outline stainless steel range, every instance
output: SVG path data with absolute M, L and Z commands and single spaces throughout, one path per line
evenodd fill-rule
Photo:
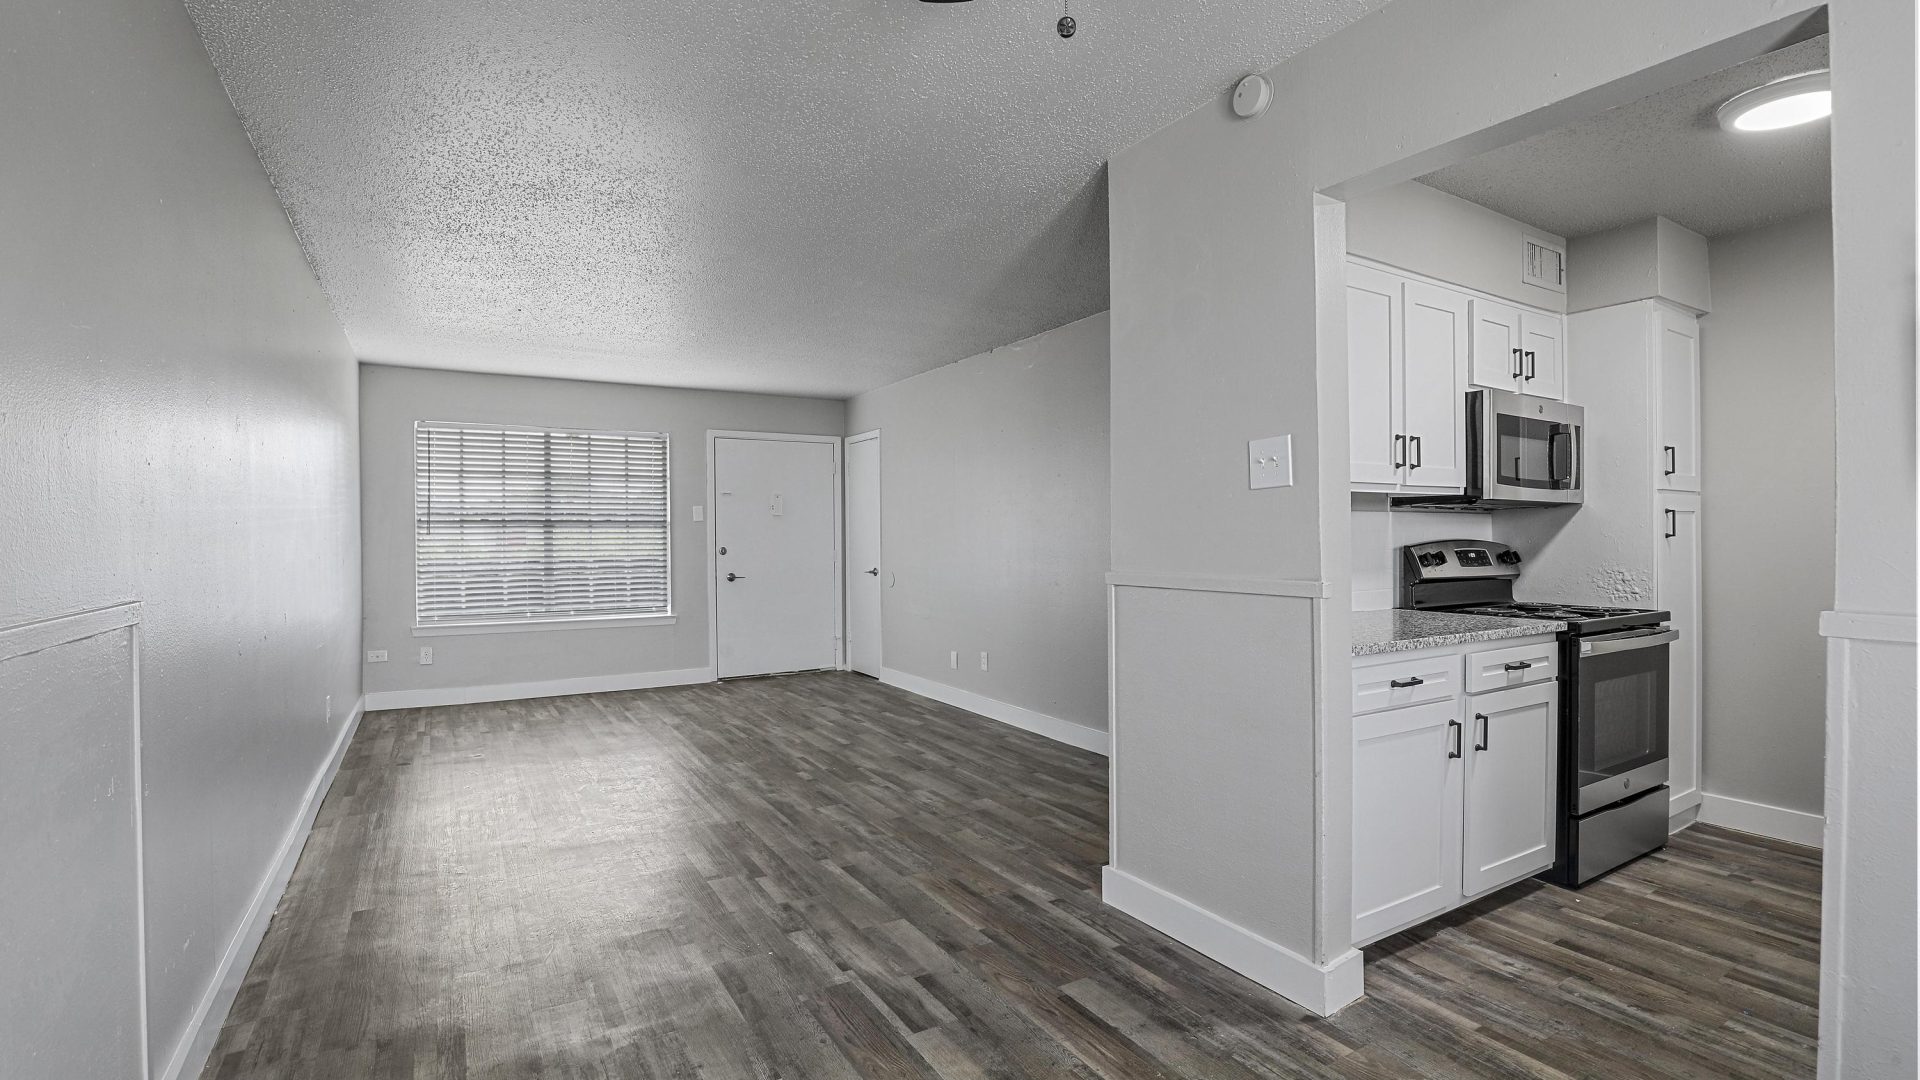
M 1642 854 L 1664 847 L 1668 833 L 1668 716 L 1669 646 L 1679 635 L 1667 625 L 1669 611 L 1516 601 L 1511 594 L 1523 560 L 1518 550 L 1490 540 L 1448 540 L 1405 546 L 1401 607 L 1565 622 L 1560 638 L 1561 702 L 1560 822 L 1556 866 L 1540 876 L 1561 885 L 1578 886 Z

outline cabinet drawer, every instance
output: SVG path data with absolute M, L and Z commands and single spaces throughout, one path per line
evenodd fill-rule
M 1460 690 L 1461 656 L 1412 653 L 1388 662 L 1355 668 L 1353 672 L 1353 710 L 1353 715 L 1453 698 Z
M 1466 658 L 1466 691 L 1471 694 L 1551 680 L 1557 676 L 1558 639 L 1543 639 L 1537 642 L 1469 654 Z

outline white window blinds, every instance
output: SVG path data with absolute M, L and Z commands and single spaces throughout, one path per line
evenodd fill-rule
M 527 429 L 422 421 L 415 423 L 416 624 L 422 626 L 654 615 L 670 613 L 668 436 L 656 433 Z

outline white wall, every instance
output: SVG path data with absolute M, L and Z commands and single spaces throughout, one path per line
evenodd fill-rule
M 706 524 L 694 521 L 690 508 L 707 503 L 706 434 L 709 429 L 840 435 L 845 422 L 845 403 L 836 401 L 363 365 L 360 370 L 365 648 L 389 650 L 389 662 L 364 665 L 365 688 L 373 704 L 425 700 L 386 696 L 403 691 L 444 691 L 576 679 L 608 679 L 673 672 L 692 682 L 713 665 L 708 614 Z M 571 628 L 423 637 L 413 637 L 413 423 L 418 419 L 594 429 L 664 431 L 671 439 L 673 601 L 678 620 L 669 625 Z M 415 662 L 422 645 L 435 649 L 432 666 Z
M 1493 539 L 1494 514 L 1470 513 L 1388 511 L 1382 504 L 1386 499 L 1355 496 L 1350 521 L 1353 611 L 1384 610 L 1398 606 L 1398 595 L 1403 576 L 1401 553 L 1404 545 L 1451 539 Z
M 1831 601 L 1834 546 L 1833 273 L 1831 218 L 1825 211 L 1711 241 L 1710 256 L 1714 310 L 1701 321 L 1703 473 L 1711 478 L 1703 524 L 1704 782 L 1707 793 L 1812 814 L 1821 813 L 1824 762 L 1825 646 L 1818 632 L 1819 616 Z
M 13 3 L 0 8 L 7 59 L 0 67 L 0 230 L 7 254 L 0 268 L 0 402 L 0 627 L 134 599 L 145 605 L 140 677 L 150 1034 L 154 1075 L 163 1075 L 278 856 L 359 695 L 355 372 L 350 352 L 183 7 L 150 0 L 100 0 L 83 4 Z M 52 972 L 0 971 L 0 998 L 52 992 Z M 67 687 L 34 723 L 67 721 Z M 24 838 L 0 825 L 0 862 Z M 58 768 L 30 778 L 55 793 Z M 8 1066 L 24 1065 L 24 1048 L 7 1046 Z
M 1701 314 L 1712 309 L 1708 239 L 1663 217 L 1657 217 L 1574 239 L 1569 245 L 1567 310 L 1577 312 L 1661 296 Z
M 1821 629 L 1829 638 L 1825 866 L 1822 949 L 1820 1076 L 1825 1080 L 1914 1076 L 1916 1070 L 1915 775 L 1915 148 L 1914 5 L 1882 0 L 1838 0 L 1832 5 L 1833 137 L 1833 223 L 1835 246 L 1836 546 L 1835 599 Z
M 1543 238 L 1565 247 L 1566 239 L 1413 180 L 1356 196 L 1347 202 L 1347 239 L 1349 252 L 1488 294 L 1551 311 L 1565 311 L 1566 293 L 1522 282 L 1523 237 Z
M 1680 6 L 1637 0 L 1598 5 L 1569 0 L 1464 0 L 1452 4 L 1391 4 L 1269 72 L 1281 108 L 1249 123 L 1215 100 L 1113 158 L 1111 173 L 1114 650 L 1117 657 L 1186 634 L 1182 647 L 1239 656 L 1246 634 L 1258 635 L 1260 664 L 1193 669 L 1162 663 L 1115 690 L 1115 871 L 1146 882 L 1180 901 L 1134 912 L 1275 986 L 1283 969 L 1315 1007 L 1337 1007 L 1360 989 L 1350 928 L 1350 721 L 1345 694 L 1313 690 L 1347 685 L 1349 561 L 1345 341 L 1321 330 L 1341 325 L 1343 212 L 1316 200 L 1317 193 L 1349 198 L 1709 73 L 1778 45 L 1802 15 L 1761 0 L 1708 0 Z M 1255 492 L 1246 489 L 1246 440 L 1279 433 L 1294 435 L 1296 486 Z M 1261 868 L 1227 877 L 1193 863 L 1203 835 L 1233 836 L 1235 851 Z M 1124 828 L 1130 815 L 1177 815 L 1187 826 L 1180 840 L 1131 845 Z M 1148 588 L 1178 595 L 1178 603 L 1147 603 L 1127 593 Z M 1273 790 L 1313 795 L 1271 814 Z M 1181 778 L 1207 776 L 1204 792 Z M 1307 669 L 1312 680 L 1276 676 Z
M 848 433 L 882 432 L 883 664 L 888 668 L 1101 731 L 1107 727 L 1105 572 L 1108 540 L 1108 316 L 1103 313 L 858 396 L 849 401 Z M 950 650 L 960 653 L 959 669 L 948 668 Z M 979 671 L 980 651 L 989 652 L 988 671 Z

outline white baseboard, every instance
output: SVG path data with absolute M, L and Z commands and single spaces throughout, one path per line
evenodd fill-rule
M 1816 848 L 1822 847 L 1826 820 L 1820 815 L 1706 792 L 1702 798 L 1698 818 L 1700 822 Z
M 1103 867 L 1103 901 L 1316 1014 L 1327 1017 L 1362 996 L 1362 953 L 1351 948 L 1324 966 L 1110 865 Z
M 477 686 L 370 692 L 365 697 L 367 711 L 482 703 L 581 694 L 600 693 L 715 682 L 714 668 L 699 668 Z
M 355 707 L 306 792 L 303 801 L 238 928 L 225 951 L 182 1036 L 155 1080 L 189 1080 L 201 1074 L 296 866 L 318 812 L 366 709 L 364 697 Z
M 1104 755 L 1109 754 L 1109 740 L 1107 732 L 893 669 L 881 668 L 880 681 L 915 694 L 942 702 L 1081 749 Z

